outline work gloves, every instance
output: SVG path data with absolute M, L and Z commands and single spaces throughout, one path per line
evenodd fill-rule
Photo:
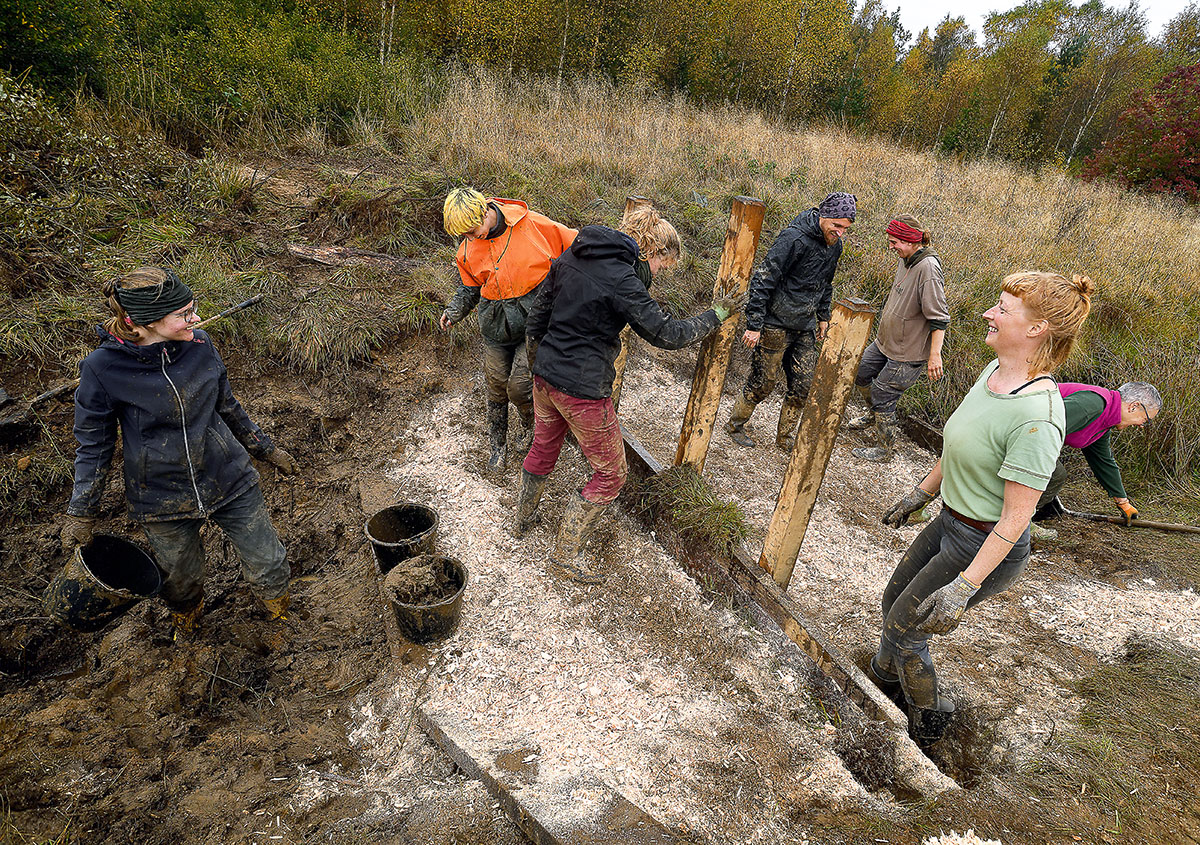
M 712 307 L 721 322 L 738 313 L 742 310 L 748 300 L 748 292 L 738 292 L 734 291 L 725 294 L 713 301 Z
M 980 588 L 972 584 L 960 573 L 952 582 L 942 587 L 927 598 L 917 607 L 916 615 L 926 617 L 918 626 L 918 630 L 930 634 L 947 634 L 958 626 L 965 612 L 967 604 Z
M 63 518 L 59 531 L 59 537 L 63 551 L 70 553 L 77 547 L 86 545 L 91 541 L 95 528 L 96 519 L 92 517 L 82 517 L 67 515 Z
M 935 498 L 934 494 L 930 494 L 917 486 L 916 486 L 902 499 L 891 507 L 883 516 L 882 523 L 893 528 L 899 528 L 904 525 L 910 516 L 924 507 Z
M 1114 498 L 1114 502 L 1124 515 L 1127 526 L 1132 524 L 1132 521 L 1138 517 L 1138 511 L 1127 498 Z
M 291 475 L 297 473 L 297 465 L 295 460 L 288 452 L 281 448 L 277 447 L 274 450 L 264 456 L 263 459 L 274 466 L 281 472 L 286 475 Z

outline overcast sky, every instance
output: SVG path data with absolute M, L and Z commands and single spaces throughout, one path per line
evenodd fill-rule
M 990 12 L 1011 9 L 1020 4 L 1020 0 L 928 0 L 901 2 L 894 0 L 885 0 L 884 6 L 889 9 L 900 8 L 900 18 L 905 27 L 910 30 L 914 38 L 923 28 L 928 27 L 932 34 L 937 25 L 948 13 L 965 17 L 967 22 L 977 32 L 977 41 L 982 44 L 982 24 Z M 1188 5 L 1187 0 L 1142 0 L 1138 6 L 1146 12 L 1149 20 L 1148 35 L 1152 38 L 1157 37 L 1167 23 Z M 1125 5 L 1125 0 L 1106 0 L 1107 5 Z

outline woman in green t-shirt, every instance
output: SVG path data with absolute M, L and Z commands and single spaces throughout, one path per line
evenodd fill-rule
M 919 743 L 930 743 L 942 737 L 956 706 L 940 693 L 927 642 L 932 634 L 947 634 L 957 626 L 967 608 L 1006 589 L 1021 574 L 1029 559 L 1029 524 L 1041 491 L 1046 487 L 1063 442 L 1065 422 L 1062 400 L 1051 373 L 1067 358 L 1090 307 L 1092 280 L 1042 272 L 1022 272 L 1005 277 L 998 303 L 982 315 L 987 322 L 986 342 L 997 354 L 945 424 L 942 456 L 926 477 L 883 516 L 883 523 L 898 528 L 941 492 L 943 503 L 942 513 L 921 532 L 901 560 L 885 590 L 882 603 L 884 621 L 879 650 L 869 665 L 874 681 L 908 709 L 912 733 Z

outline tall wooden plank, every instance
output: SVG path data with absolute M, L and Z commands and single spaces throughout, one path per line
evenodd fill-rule
M 703 470 L 715 423 L 732 350 L 740 325 L 740 320 L 728 320 L 702 343 L 681 430 L 679 442 L 674 462 L 676 466 L 689 464 L 699 472 Z M 734 198 L 719 270 L 713 293 L 713 300 L 730 292 L 742 293 L 747 290 L 765 211 L 764 202 L 753 198 L 741 196 Z
M 633 330 L 627 327 L 621 333 L 621 347 L 617 357 L 614 362 L 615 375 L 612 386 L 612 399 L 615 411 L 619 406 L 624 372 L 626 365 Z M 622 219 L 622 229 L 626 219 L 631 212 L 640 207 L 651 205 L 651 201 L 644 196 L 632 195 L 627 197 Z
M 853 387 L 853 380 L 868 341 L 875 311 L 864 300 L 844 299 L 835 303 L 827 337 L 824 341 L 793 449 L 786 469 L 777 503 L 770 523 L 759 563 L 783 589 L 787 588 L 815 504 L 842 417 Z

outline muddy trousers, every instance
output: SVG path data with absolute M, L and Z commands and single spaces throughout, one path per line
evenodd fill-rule
M 524 424 L 531 424 L 533 418 L 532 383 L 525 341 L 515 344 L 497 344 L 484 339 L 483 362 L 488 404 L 506 405 L 510 402 L 516 407 Z M 507 407 L 505 413 L 507 419 Z
M 594 473 L 580 493 L 587 502 L 604 506 L 615 500 L 627 477 L 627 466 L 621 431 L 611 398 L 595 400 L 573 397 L 555 388 L 539 376 L 534 378 L 533 397 L 535 417 L 534 440 L 522 467 L 535 476 L 547 476 L 555 466 L 568 430 L 574 434 L 584 455 Z
M 782 371 L 786 384 L 786 390 L 779 431 L 780 436 L 787 434 L 799 418 L 799 413 L 809 393 L 818 353 L 814 331 L 796 331 L 767 327 L 762 330 L 760 338 L 752 353 L 748 378 L 743 390 L 742 400 L 736 406 L 729 422 L 731 427 L 740 430 L 752 413 L 754 408 L 772 393 Z
M 287 590 L 290 573 L 285 550 L 272 524 L 259 486 L 257 484 L 208 515 L 233 543 L 242 562 L 242 574 L 260 600 L 276 599 Z M 205 555 L 200 533 L 204 519 L 191 518 L 143 523 L 142 527 L 160 566 L 165 574 L 161 597 L 173 611 L 191 610 L 202 599 L 205 564 Z
M 1040 497 L 1035 510 L 1035 514 L 1051 503 L 1061 491 L 1068 477 L 1068 470 L 1059 458 L 1052 473 L 1046 489 Z
M 872 342 L 864 352 L 855 379 L 855 384 L 861 388 L 869 386 L 871 411 L 876 414 L 895 414 L 899 398 L 914 384 L 918 381 L 926 369 L 926 362 L 900 362 L 887 358 L 878 348 L 876 343 Z
M 938 681 L 929 651 L 929 634 L 918 629 L 924 618 L 916 613 L 918 607 L 930 595 L 950 582 L 968 567 L 988 534 L 959 521 L 944 510 L 917 537 L 902 558 L 884 592 L 882 606 L 884 620 L 879 650 L 873 662 L 875 670 L 883 678 L 898 677 L 908 704 L 927 710 L 937 709 Z M 968 609 L 1008 588 L 1023 573 L 1029 558 L 1029 531 L 1027 527 L 1010 552 L 985 580 L 968 604 Z

